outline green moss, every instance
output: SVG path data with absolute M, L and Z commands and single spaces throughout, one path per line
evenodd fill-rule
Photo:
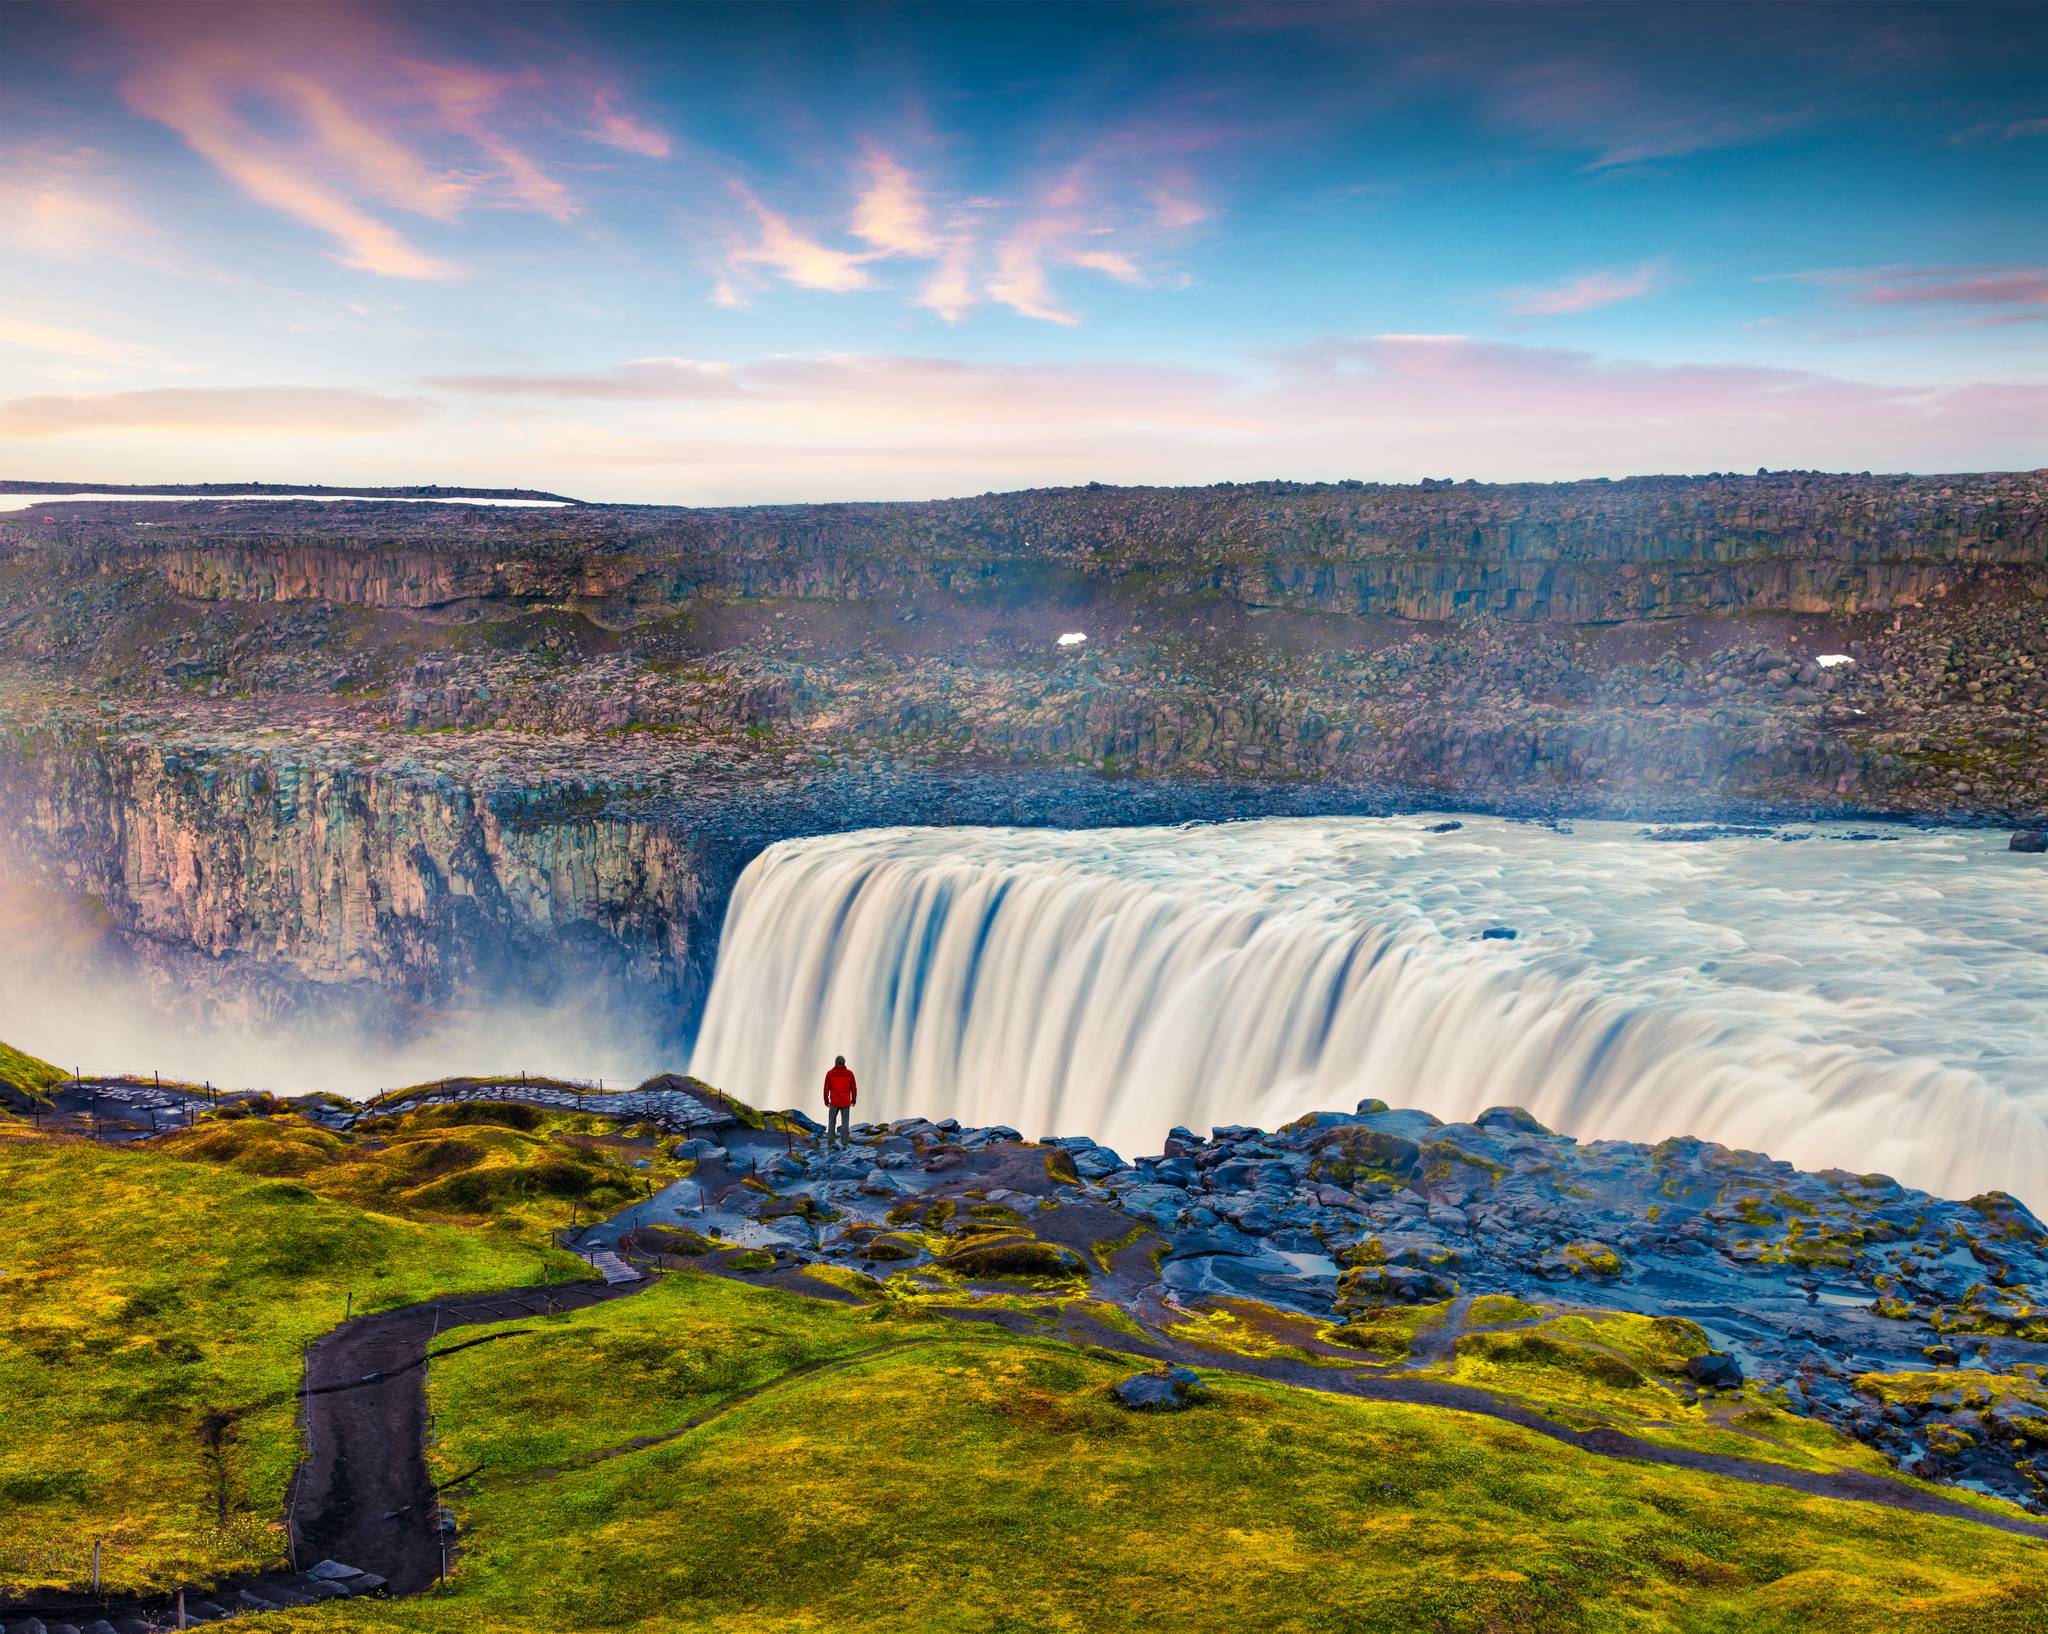
M 1510 1295 L 1488 1294 L 1475 1297 L 1468 1311 L 1468 1321 L 1475 1325 L 1487 1325 L 1530 1320 L 1542 1316 L 1542 1309 Z
M 991 1240 L 970 1240 L 949 1249 L 939 1260 L 941 1268 L 966 1278 L 1033 1278 L 1066 1279 L 1086 1278 L 1086 1269 L 1079 1256 L 1066 1247 L 1029 1237 L 1008 1236 Z
M 36 1100 L 46 1102 L 55 1086 L 68 1079 L 69 1075 L 54 1066 L 0 1042 L 0 1082 L 11 1085 Z
M 1097 1241 L 1091 1244 L 1090 1253 L 1099 1269 L 1106 1275 L 1114 1269 L 1113 1263 L 1116 1255 L 1136 1245 L 1148 1232 L 1149 1228 L 1142 1224 L 1137 1224 L 1118 1236 Z
M 1412 1141 L 1359 1126 L 1338 1127 L 1311 1143 L 1310 1177 L 1348 1188 L 1361 1182 L 1400 1185 L 1417 1172 L 1422 1150 Z
M 275 1522 L 299 1444 L 292 1398 L 303 1345 L 353 1308 L 357 1315 L 435 1295 L 588 1276 L 576 1258 L 502 1237 L 364 1212 L 289 1179 L 264 1178 L 153 1153 L 22 1134 L 0 1141 L 0 1195 L 6 1198 L 5 1274 L 0 1276 L 0 1484 L 13 1494 L 0 1547 L 0 1599 L 87 1576 L 91 1537 L 103 1537 L 103 1580 L 119 1590 L 189 1582 L 275 1562 L 284 1546 Z M 206 1424 L 218 1425 L 218 1456 L 209 1463 Z
M 1541 1332 L 1466 1333 L 1456 1341 L 1457 1356 L 1509 1369 L 1541 1367 L 1580 1375 L 1611 1388 L 1634 1389 L 1645 1383 L 1641 1375 L 1626 1360 L 1597 1349 L 1561 1340 Z
M 1984 1528 L 1596 1456 L 1503 1423 L 1220 1376 L 1202 1414 L 1130 1416 L 1109 1401 L 1106 1387 L 1135 1370 L 1131 1359 L 990 1333 L 949 1340 L 926 1325 L 906 1332 L 861 1310 L 683 1275 L 648 1294 L 539 1323 L 525 1350 L 483 1345 L 437 1364 L 431 1379 L 439 1473 L 492 1469 L 456 1498 L 466 1545 L 447 1594 L 282 1613 L 280 1627 L 368 1634 L 524 1633 L 598 1627 L 627 1634 L 783 1634 L 792 1629 L 877 1628 L 900 1634 L 1005 1634 L 1011 1630 L 1257 1629 L 1275 1634 L 1472 1634 L 1516 1628 L 1539 1634 L 1892 1634 L 2015 1634 L 2038 1626 L 2039 1545 Z M 595 1454 L 670 1431 L 721 1402 L 730 1410 L 678 1439 L 593 1463 Z M 791 1376 L 789 1369 L 823 1359 L 834 1369 Z
M 723 1262 L 728 1269 L 745 1273 L 761 1272 L 772 1269 L 776 1263 L 774 1255 L 765 1249 L 744 1249 L 728 1254 Z
M 651 1225 L 639 1228 L 636 1236 L 655 1252 L 672 1256 L 692 1258 L 700 1257 L 713 1251 L 719 1246 L 713 1239 L 693 1229 L 664 1225 Z

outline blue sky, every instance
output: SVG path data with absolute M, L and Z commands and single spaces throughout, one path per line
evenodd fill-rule
M 0 472 L 52 479 L 523 483 L 599 498 L 718 502 L 917 497 L 1053 482 L 1446 476 L 1515 479 L 1786 466 L 1925 470 L 2048 465 L 2048 9 L 2039 6 L 1209 5 L 712 6 L 196 5 L 167 1 L 0 9 Z

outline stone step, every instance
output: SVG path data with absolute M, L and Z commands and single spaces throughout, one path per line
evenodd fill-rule
M 599 1271 L 608 1286 L 642 1280 L 642 1274 L 629 1265 L 616 1254 L 609 1250 L 600 1249 L 592 1252 L 588 1257 L 590 1264 Z

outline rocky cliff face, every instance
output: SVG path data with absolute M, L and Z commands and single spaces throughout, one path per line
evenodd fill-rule
M 0 755 L 0 806 L 9 828 L 8 871 L 108 904 L 118 929 L 144 946 L 190 953 L 162 973 L 223 987 L 256 1012 L 291 1007 L 307 987 L 360 990 L 426 1008 L 510 986 L 539 1001 L 586 981 L 622 1004 L 668 998 L 688 985 L 702 884 L 684 837 L 596 812 L 583 790 L 530 789 L 491 795 L 452 779 L 360 765 L 317 752 L 223 750 L 57 732 L 18 732 Z
M 1045 490 L 945 502 L 688 511 L 654 507 L 579 509 L 570 513 L 394 515 L 389 507 L 335 507 L 316 531 L 282 507 L 194 505 L 140 539 L 102 506 L 62 523 L 61 542 L 92 561 L 148 562 L 183 596 L 239 601 L 308 601 L 416 610 L 473 602 L 574 603 L 611 622 L 655 619 L 701 593 L 889 600 L 913 592 L 1052 594 L 1103 586 L 1423 620 L 1475 617 L 1578 623 L 1753 611 L 1843 614 L 1917 604 L 1980 569 L 2039 569 L 2048 562 L 2048 476 L 1864 478 L 1787 473 L 1771 476 L 1503 486 L 1425 484 L 1418 488 L 1270 483 L 1188 490 L 1112 489 Z

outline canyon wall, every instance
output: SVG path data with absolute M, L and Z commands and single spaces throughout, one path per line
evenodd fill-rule
M 167 949 L 190 955 L 157 968 L 158 978 L 220 986 L 219 996 L 252 1013 L 289 1009 L 313 989 L 346 996 L 351 989 L 424 1010 L 507 989 L 542 1003 L 582 984 L 624 1006 L 672 1001 L 691 981 L 703 886 L 685 840 L 645 823 L 564 809 L 589 802 L 579 791 L 520 790 L 494 795 L 457 780 L 351 764 L 337 756 L 190 748 L 62 731 L 12 734 L 0 752 L 0 813 L 9 841 L 0 851 L 0 873 L 104 904 L 117 930 L 144 952 Z
M 1765 610 L 1839 614 L 1916 604 L 1983 570 L 2038 572 L 2048 567 L 2048 476 L 2040 474 L 1916 478 L 1788 474 L 1544 485 L 1232 484 L 1203 489 L 1078 488 L 919 503 L 710 509 L 580 507 L 560 512 L 396 514 L 390 506 L 328 506 L 314 523 L 283 506 L 190 505 L 139 534 L 93 506 L 48 539 L 102 563 L 147 561 L 183 596 L 234 601 L 310 601 L 416 610 L 482 601 L 577 605 L 610 622 L 660 617 L 700 593 L 886 600 L 919 591 L 1052 597 L 1108 587 L 1147 596 L 1217 595 L 1234 601 L 1433 621 L 1478 615 L 1573 624 Z

